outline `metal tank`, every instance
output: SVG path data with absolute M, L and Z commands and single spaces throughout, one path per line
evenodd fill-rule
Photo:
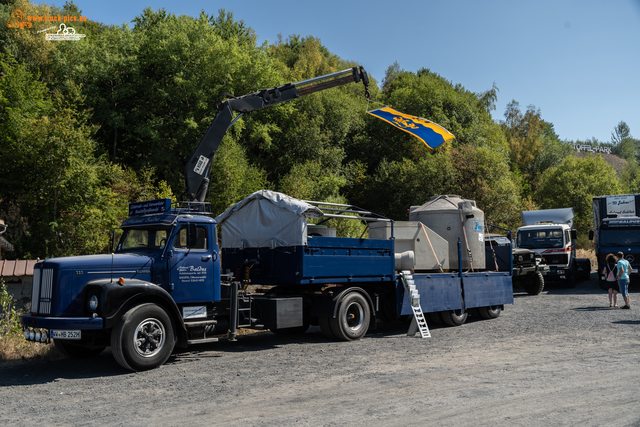
M 462 270 L 476 270 L 485 268 L 484 219 L 484 212 L 476 207 L 475 201 L 464 199 L 456 195 L 433 196 L 430 201 L 421 206 L 410 207 L 410 221 L 420 221 L 432 230 L 449 242 L 449 267 L 454 270 L 459 264 Z M 458 239 L 460 239 L 462 257 L 461 262 L 458 261 Z

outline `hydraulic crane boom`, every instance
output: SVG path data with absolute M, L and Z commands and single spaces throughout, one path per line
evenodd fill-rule
M 213 159 L 223 137 L 236 120 L 246 113 L 258 110 L 319 91 L 354 82 L 363 82 L 365 86 L 365 96 L 369 97 L 369 81 L 367 73 L 362 66 L 353 68 L 295 83 L 290 83 L 238 97 L 225 100 L 213 121 L 185 167 L 186 195 L 188 200 L 201 202 L 205 199 L 209 183 L 209 175 Z M 234 120 L 233 116 L 235 111 L 240 113 Z

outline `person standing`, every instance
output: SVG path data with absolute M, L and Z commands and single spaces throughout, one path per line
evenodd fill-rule
M 617 258 L 612 254 L 608 254 L 606 257 L 606 263 L 602 272 L 604 276 L 608 286 L 608 293 L 609 297 L 610 307 L 617 307 L 617 295 L 619 291 L 619 287 L 614 270 L 616 269 L 616 264 Z
M 621 251 L 617 253 L 617 274 L 618 284 L 620 291 L 625 302 L 625 306 L 621 307 L 623 309 L 630 309 L 630 299 L 628 289 L 630 279 L 629 275 L 630 265 L 628 261 L 624 259 L 624 255 Z

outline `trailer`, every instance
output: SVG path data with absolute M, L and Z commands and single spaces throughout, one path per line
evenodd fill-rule
M 606 263 L 606 256 L 611 253 L 623 252 L 624 256 L 631 264 L 631 272 L 630 276 L 633 282 L 637 282 L 640 265 L 640 216 L 640 194 L 628 194 L 624 195 L 600 196 L 593 197 L 594 229 L 590 231 L 589 238 L 594 241 L 595 250 L 598 266 L 599 287 L 606 290 L 608 286 L 602 272 Z

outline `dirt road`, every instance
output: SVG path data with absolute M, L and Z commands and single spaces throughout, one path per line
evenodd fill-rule
M 235 425 L 251 426 L 426 425 L 524 425 L 640 426 L 640 360 L 639 353 L 640 295 L 632 293 L 632 310 L 611 309 L 594 276 L 572 289 L 549 285 L 538 297 L 516 292 L 515 304 L 506 307 L 500 318 L 493 320 L 469 319 L 465 325 L 455 328 L 431 325 L 432 339 L 407 338 L 405 325 L 383 323 L 377 331 L 356 342 L 331 342 L 322 337 L 318 328 L 313 328 L 298 342 L 266 332 L 242 337 L 237 343 L 219 342 L 176 354 L 161 368 L 143 373 L 128 373 L 118 366 L 108 350 L 96 358 L 82 361 L 65 359 L 0 366 L 0 425 L 164 426 Z

